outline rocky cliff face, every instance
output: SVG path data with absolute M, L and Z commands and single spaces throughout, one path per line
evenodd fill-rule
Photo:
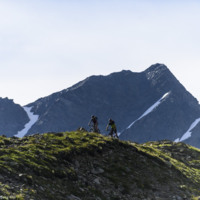
M 29 119 L 26 113 L 23 108 L 19 105 L 14 103 L 13 100 L 11 100 L 7 98 L 0 98 L 0 135 L 4 134 L 8 136 L 12 136 L 22 129 L 24 128 L 24 124 L 26 124 L 29 120 Z
M 181 137 L 189 128 L 192 123 L 200 116 L 200 109 L 199 105 L 197 101 L 179 82 L 173 75 L 165 66 L 161 65 L 154 65 L 148 69 L 144 72 L 152 88 L 151 90 L 147 92 L 150 96 L 157 97 L 157 100 L 154 100 L 154 103 L 160 99 L 164 94 L 168 94 L 161 102 L 159 106 L 154 109 L 154 110 L 144 117 L 137 121 L 135 123 L 130 129 L 127 129 L 122 133 L 121 138 L 134 140 L 138 142 L 145 142 L 150 140 L 154 140 L 167 139 L 174 140 Z M 149 103 L 147 98 L 148 107 L 152 107 Z
M 199 170 L 200 165 L 199 161 L 200 151 L 190 146 L 183 143 L 177 143 L 166 141 L 151 142 L 143 144 L 130 143 L 106 137 L 98 134 L 77 131 L 73 132 L 40 134 L 25 137 L 21 139 L 15 138 L 8 138 L 0 136 L 0 158 L 1 162 L 0 169 L 0 197 L 3 199 L 19 199 L 66 200 L 80 200 L 84 199 L 91 200 L 111 200 L 115 199 L 120 200 L 148 200 L 152 199 L 157 200 L 187 200 L 198 199 L 200 183 Z
M 28 134 L 55 131 L 75 130 L 79 127 L 83 127 L 87 130 L 91 115 L 98 115 L 99 123 L 99 127 L 102 133 L 106 134 L 105 129 L 108 119 L 112 118 L 115 120 L 121 139 L 139 142 L 145 142 L 151 140 L 156 140 L 165 139 L 174 140 L 181 137 L 188 129 L 195 119 L 200 118 L 200 108 L 197 101 L 181 84 L 174 76 L 165 65 L 160 64 L 156 64 L 141 73 L 136 73 L 129 71 L 123 71 L 105 76 L 92 76 L 80 82 L 72 87 L 44 98 L 42 98 L 28 105 L 34 113 L 40 116 L 38 120 L 29 131 Z M 152 106 L 159 103 L 159 105 L 152 110 Z M 144 112 L 149 114 L 143 116 Z M 151 110 L 151 112 L 146 111 Z

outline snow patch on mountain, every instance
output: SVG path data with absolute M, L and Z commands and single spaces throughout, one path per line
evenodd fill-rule
M 136 122 L 138 121 L 153 111 L 160 105 L 163 100 L 167 98 L 168 95 L 169 97 L 170 92 L 168 92 L 162 96 L 159 100 L 150 107 L 137 119 L 129 125 L 126 129 L 128 129 L 132 127 L 135 123 Z
M 32 113 L 31 111 L 32 107 L 23 107 L 28 116 L 30 120 L 27 124 L 26 123 L 24 129 L 22 129 L 21 131 L 17 131 L 19 132 L 14 136 L 21 138 L 27 134 L 27 133 L 34 124 L 35 124 L 39 117 L 39 115 L 34 115 L 33 111 Z
M 163 100 L 167 98 L 170 94 L 172 92 L 168 91 L 170 92 L 165 93 L 161 98 L 150 107 L 137 119 L 129 125 L 126 129 L 126 130 L 129 129 L 138 121 L 147 115 L 152 112 L 161 104 Z M 123 132 L 118 132 L 118 135 L 121 135 L 125 130 L 121 131 Z
M 177 138 L 174 142 L 180 142 L 185 140 L 189 138 L 190 136 L 191 138 L 192 130 L 193 129 L 194 129 L 200 121 L 200 118 L 199 118 L 195 120 L 191 125 L 187 132 L 184 134 L 183 135 L 181 138 Z

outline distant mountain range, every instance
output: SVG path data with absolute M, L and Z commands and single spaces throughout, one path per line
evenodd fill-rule
M 91 76 L 71 87 L 47 96 L 27 105 L 25 109 L 15 104 L 11 100 L 5 99 L 1 99 L 0 104 L 0 114 L 2 127 L 0 123 L 0 133 L 10 136 L 15 135 L 22 136 L 26 134 L 42 133 L 47 132 L 58 132 L 75 130 L 80 127 L 88 128 L 88 123 L 92 115 L 97 115 L 99 122 L 99 127 L 102 133 L 106 134 L 105 128 L 109 118 L 112 118 L 116 123 L 120 138 L 124 140 L 129 140 L 141 143 L 149 141 L 161 140 L 166 139 L 174 141 L 182 141 L 195 146 L 200 147 L 200 107 L 198 101 L 186 90 L 165 65 L 161 64 L 156 64 L 151 66 L 146 70 L 140 73 L 124 70 L 120 72 L 113 73 L 107 76 Z M 5 102 L 9 103 L 9 109 L 7 109 Z

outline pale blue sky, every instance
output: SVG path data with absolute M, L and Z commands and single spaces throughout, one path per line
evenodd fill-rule
M 106 75 L 112 72 L 119 71 L 123 69 L 131 70 L 136 72 L 143 71 L 151 65 L 157 63 L 162 63 L 166 65 L 178 79 L 194 96 L 200 100 L 200 89 L 199 91 L 200 80 L 199 76 L 200 72 L 200 0 L 170 0 L 166 1 L 160 0 L 0 0 L 0 97 L 7 97 L 22 105 L 32 102 L 39 98 L 69 87 L 79 81 L 91 75 Z

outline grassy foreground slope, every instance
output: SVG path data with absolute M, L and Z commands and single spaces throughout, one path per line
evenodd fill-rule
M 168 141 L 150 142 L 143 144 L 139 144 L 120 141 L 116 139 L 112 139 L 95 133 L 82 132 L 76 131 L 77 132 L 53 133 L 48 133 L 28 136 L 21 139 L 15 138 L 7 138 L 0 135 L 0 199 L 37 200 L 119 200 L 182 200 L 197 199 L 200 194 L 200 150 L 194 148 L 183 143 L 175 143 Z

